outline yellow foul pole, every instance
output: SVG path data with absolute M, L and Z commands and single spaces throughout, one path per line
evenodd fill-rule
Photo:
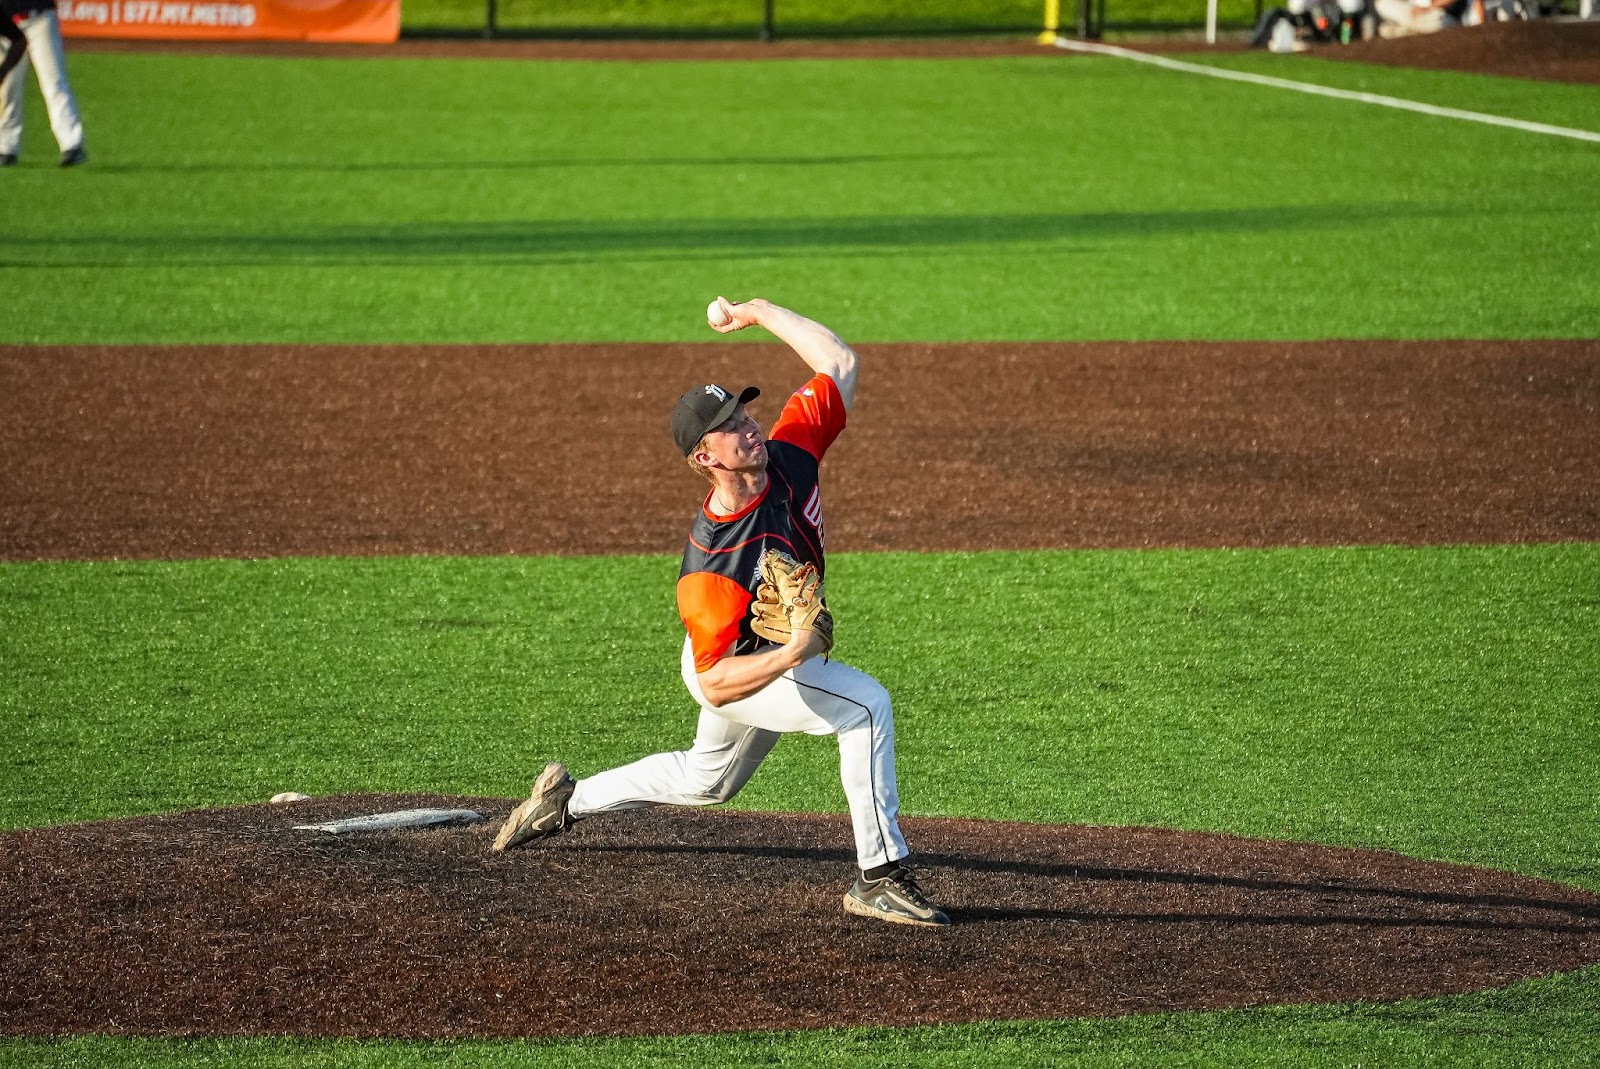
M 1053 45 L 1057 39 L 1057 32 L 1059 28 L 1059 16 L 1060 0 L 1045 0 L 1044 13 L 1044 28 L 1038 39 L 1038 43 L 1045 45 Z

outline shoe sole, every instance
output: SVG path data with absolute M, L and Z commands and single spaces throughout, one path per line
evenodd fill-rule
M 513 847 L 511 840 L 516 834 L 525 818 L 525 812 L 536 808 L 550 792 L 569 778 L 567 771 L 563 765 L 553 762 L 546 766 L 534 783 L 529 798 L 515 808 L 498 833 L 492 848 L 494 852 L 501 853 Z M 516 845 L 541 836 L 536 835 L 520 841 Z
M 846 912 L 855 915 L 888 922 L 913 926 L 942 928 L 948 926 L 948 919 L 942 922 L 935 920 L 918 918 L 877 910 L 857 899 L 848 892 L 843 896 L 843 904 Z

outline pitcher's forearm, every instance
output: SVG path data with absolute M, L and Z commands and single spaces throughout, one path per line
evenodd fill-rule
M 804 631 L 796 634 L 786 645 L 773 647 L 756 653 L 725 657 L 710 668 L 697 674 L 697 681 L 707 702 L 716 708 L 747 698 L 763 689 L 784 674 L 825 650 L 826 643 L 814 631 Z
M 814 372 L 827 374 L 837 386 L 847 408 L 853 403 L 859 366 L 859 355 L 831 329 L 791 310 L 757 298 L 744 305 L 752 310 L 756 322 L 790 346 Z

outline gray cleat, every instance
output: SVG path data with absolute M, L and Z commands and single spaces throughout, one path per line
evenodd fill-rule
M 499 830 L 493 845 L 494 852 L 500 853 L 535 839 L 557 834 L 573 824 L 568 814 L 568 804 L 577 785 L 563 764 L 553 762 L 548 764 L 534 783 L 530 796 L 513 811 Z
M 844 911 L 857 915 L 902 924 L 925 926 L 944 926 L 950 924 L 947 915 L 929 903 L 917 884 L 912 869 L 901 865 L 880 879 L 868 880 L 863 876 L 858 876 L 853 886 L 843 897 Z

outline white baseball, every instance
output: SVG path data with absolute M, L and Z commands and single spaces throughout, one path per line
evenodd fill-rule
M 722 305 L 721 297 L 710 303 L 707 308 L 707 318 L 708 324 L 714 327 L 721 327 L 731 322 L 731 317 Z
M 283 792 L 273 796 L 270 800 L 270 804 L 281 804 L 300 801 L 309 800 L 309 796 L 298 792 Z

